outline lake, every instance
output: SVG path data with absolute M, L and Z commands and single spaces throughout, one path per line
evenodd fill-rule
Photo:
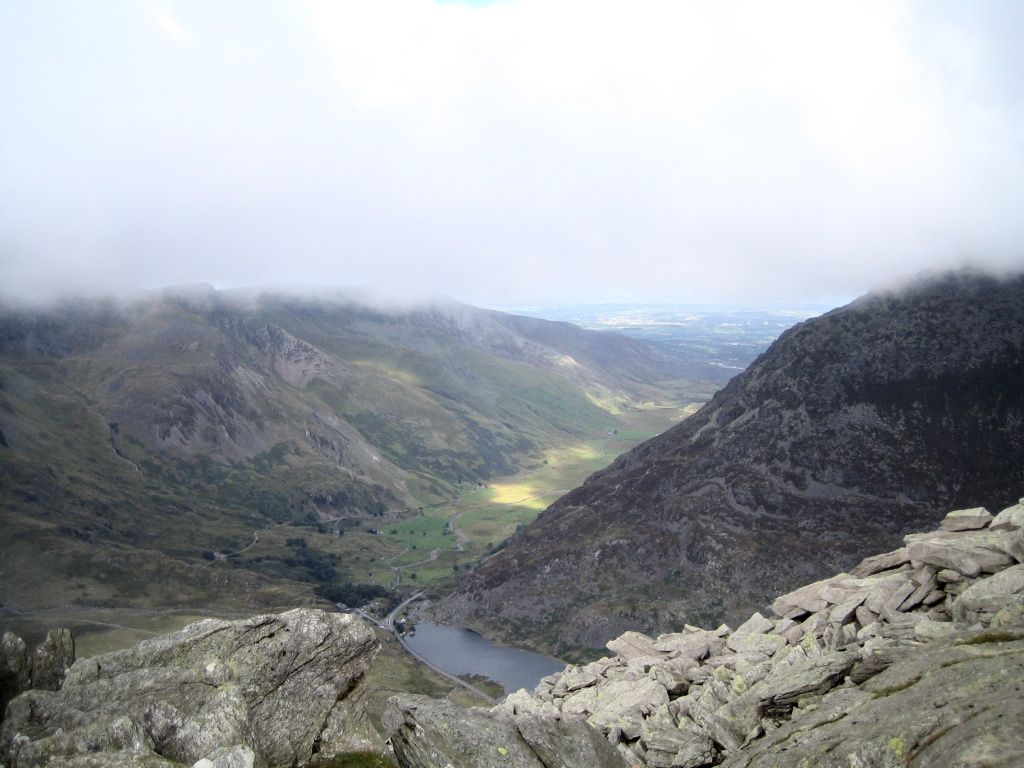
M 405 638 L 407 644 L 418 654 L 441 669 L 456 676 L 471 674 L 483 675 L 501 684 L 507 694 L 524 687 L 531 691 L 543 677 L 562 670 L 566 664 L 537 653 L 496 644 L 467 628 L 437 625 L 429 622 L 418 622 L 415 626 L 415 633 Z

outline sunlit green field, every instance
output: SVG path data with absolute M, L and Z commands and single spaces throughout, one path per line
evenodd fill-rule
M 621 454 L 644 440 L 663 432 L 700 406 L 694 403 L 683 407 L 657 405 L 609 414 L 607 428 L 595 431 L 572 444 L 549 449 L 539 456 L 524 470 L 479 486 L 464 485 L 450 502 L 422 507 L 416 518 L 394 523 L 382 522 L 379 532 L 380 543 L 391 551 L 371 565 L 368 572 L 375 583 L 413 587 L 429 586 L 454 575 L 461 569 L 480 559 L 514 533 L 518 526 L 527 524 L 565 492 L 579 485 L 590 474 L 605 467 Z

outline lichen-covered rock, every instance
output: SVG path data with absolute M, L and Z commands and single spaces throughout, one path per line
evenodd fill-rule
M 724 762 L 726 768 L 847 768 L 852 765 L 868 768 L 896 768 L 908 765 L 936 768 L 961 768 L 965 766 L 993 768 L 1020 766 L 1024 748 L 1024 701 L 1019 691 L 1024 675 L 1024 641 L 1001 642 L 978 631 L 961 645 L 946 649 L 935 643 L 900 661 L 858 689 L 840 689 L 824 698 L 818 708 L 805 716 L 795 718 Z
M 188 766 L 222 748 L 249 747 L 259 764 L 271 768 L 305 762 L 316 752 L 340 751 L 345 745 L 345 731 L 335 726 L 325 744 L 325 730 L 367 668 L 378 647 L 374 632 L 365 622 L 353 616 L 313 610 L 296 610 L 278 615 L 266 615 L 236 622 L 209 620 L 194 624 L 177 633 L 154 638 L 126 650 L 75 662 L 61 691 L 30 690 L 12 701 L 0 731 L 0 753 L 11 768 L 44 765 L 58 757 L 69 759 L 95 752 L 153 754 Z

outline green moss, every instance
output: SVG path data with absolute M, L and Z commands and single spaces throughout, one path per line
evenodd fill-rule
M 975 645 L 991 643 L 1010 642 L 1022 639 L 1023 635 L 1019 632 L 995 630 L 986 630 L 958 644 L 959 645 Z
M 918 676 L 901 682 L 894 685 L 878 689 L 873 694 L 873 698 L 883 698 L 907 689 L 919 682 L 921 678 Z
M 905 752 L 905 745 L 903 740 L 900 736 L 895 736 L 888 741 L 888 749 L 893 752 L 898 759 L 902 759 Z
M 309 768 L 395 768 L 395 763 L 386 758 L 371 752 L 350 752 L 340 754 L 329 759 L 315 760 L 308 764 Z

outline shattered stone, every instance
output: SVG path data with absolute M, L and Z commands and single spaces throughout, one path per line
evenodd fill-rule
M 1024 499 L 1022 502 L 1016 505 L 1003 510 L 997 514 L 989 526 L 990 530 L 1018 530 L 1024 528 Z
M 613 652 L 627 661 L 634 658 L 658 656 L 659 652 L 651 638 L 639 632 L 629 631 L 608 642 L 606 647 Z
M 853 576 L 863 578 L 884 571 L 898 567 L 911 561 L 906 546 L 891 552 L 867 558 L 849 572 Z
M 1020 531 L 986 529 L 959 533 L 943 531 L 909 535 L 905 538 L 912 560 L 933 565 L 939 568 L 954 570 L 968 577 L 975 577 L 983 572 L 994 573 L 1012 564 L 1015 559 L 1024 561 L 1024 532 Z
M 979 621 L 985 624 L 989 624 L 996 613 L 1014 603 L 1024 602 L 1024 564 L 1008 568 L 994 575 L 978 580 L 965 589 L 952 605 L 951 612 L 954 619 L 959 622 L 968 623 Z
M 973 509 L 956 510 L 947 514 L 940 524 L 940 530 L 947 531 L 962 531 L 982 529 L 988 526 L 993 520 L 993 516 L 983 507 L 971 508 Z

